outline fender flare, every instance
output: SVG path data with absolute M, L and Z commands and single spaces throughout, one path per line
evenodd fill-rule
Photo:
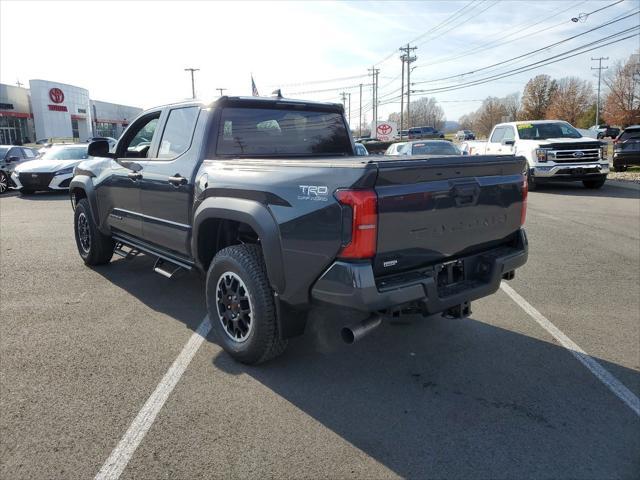
M 102 225 L 99 216 L 96 195 L 94 187 L 90 177 L 83 175 L 76 175 L 69 184 L 69 194 L 73 204 L 73 190 L 77 188 L 83 190 L 89 202 L 91 213 L 97 225 Z
M 272 286 L 279 295 L 285 290 L 285 282 L 283 258 L 278 226 L 268 209 L 262 204 L 255 201 L 237 198 L 209 197 L 200 204 L 194 214 L 193 231 L 191 242 L 193 257 L 199 263 L 200 253 L 198 249 L 198 240 L 200 228 L 204 221 L 210 219 L 216 219 L 231 220 L 248 224 L 258 234 L 261 243 L 268 276 Z

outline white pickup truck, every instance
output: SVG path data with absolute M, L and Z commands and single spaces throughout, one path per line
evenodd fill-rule
M 604 185 L 609 169 L 609 164 L 606 153 L 606 145 L 593 138 L 585 137 L 567 122 L 556 120 L 543 120 L 539 121 L 522 121 L 497 124 L 493 129 L 488 141 L 468 141 L 461 144 L 461 149 L 471 155 L 519 155 L 527 158 L 528 168 L 529 189 L 534 189 L 538 184 L 549 181 L 582 181 L 586 188 L 597 189 Z

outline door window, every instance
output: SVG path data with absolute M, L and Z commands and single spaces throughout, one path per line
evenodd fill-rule
M 141 119 L 133 125 L 131 129 L 127 132 L 126 137 L 118 149 L 118 156 L 126 158 L 147 158 L 149 151 L 159 120 L 160 112 L 157 112 Z
M 513 128 L 511 127 L 505 127 L 504 130 L 504 134 L 502 139 L 502 143 L 508 140 L 515 140 L 515 132 Z
M 32 149 L 24 148 L 23 151 L 25 158 L 35 158 L 35 154 Z
M 502 140 L 504 136 L 505 132 L 505 128 L 503 127 L 499 127 L 494 130 L 494 131 L 491 137 L 490 142 L 493 143 L 500 143 Z
M 158 158 L 165 159 L 175 158 L 188 150 L 190 146 L 196 121 L 199 113 L 199 107 L 188 107 L 171 110 L 165 126 L 159 149 Z

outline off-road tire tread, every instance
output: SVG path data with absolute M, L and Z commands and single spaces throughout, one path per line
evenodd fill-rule
M 115 243 L 111 236 L 105 235 L 99 231 L 91 212 L 88 200 L 84 198 L 77 202 L 74 217 L 74 234 L 79 252 L 85 263 L 90 266 L 106 264 L 109 263 L 113 255 Z M 88 256 L 83 256 L 77 233 L 77 218 L 81 210 L 87 215 L 90 231 L 91 229 L 91 250 Z
M 231 258 L 241 265 L 259 288 L 253 288 L 251 292 L 255 302 L 260 302 L 263 308 L 261 321 L 265 329 L 262 333 L 264 337 L 262 351 L 257 360 L 246 360 L 238 357 L 234 357 L 243 363 L 252 364 L 261 364 L 282 354 L 286 348 L 288 343 L 286 339 L 282 339 L 279 333 L 273 292 L 271 288 L 266 269 L 260 245 L 248 244 L 230 246 L 219 251 L 214 258 L 209 269 L 209 274 L 214 270 L 215 265 L 225 257 Z M 215 305 L 209 305 L 209 295 L 207 295 L 207 301 L 210 312 L 215 312 Z M 218 321 L 218 318 L 211 318 L 211 322 Z M 249 283 L 247 279 L 243 279 L 245 284 Z M 208 282 L 212 275 L 207 275 Z M 217 282 L 217 278 L 211 280 Z

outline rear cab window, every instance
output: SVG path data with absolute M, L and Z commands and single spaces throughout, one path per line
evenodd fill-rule
M 255 108 L 225 107 L 222 111 L 217 140 L 216 155 L 234 157 L 289 157 L 352 155 L 353 151 L 349 134 L 342 115 L 338 113 L 332 112 L 285 108 Z

